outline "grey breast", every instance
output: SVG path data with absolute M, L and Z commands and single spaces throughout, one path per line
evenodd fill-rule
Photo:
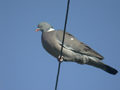
M 43 47 L 53 56 L 57 58 L 59 56 L 60 52 L 57 47 L 59 46 L 57 46 L 58 44 L 56 42 L 56 37 L 55 39 L 56 35 L 56 31 L 53 31 L 49 32 L 43 32 L 42 35 L 42 39 L 41 37 L 42 41 Z

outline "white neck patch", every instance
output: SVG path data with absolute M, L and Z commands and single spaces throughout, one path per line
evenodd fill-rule
M 50 32 L 56 30 L 54 28 L 51 28 L 46 32 Z

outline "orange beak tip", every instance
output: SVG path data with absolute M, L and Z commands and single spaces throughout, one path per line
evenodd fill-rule
M 41 30 L 39 28 L 34 31 L 37 32 Z

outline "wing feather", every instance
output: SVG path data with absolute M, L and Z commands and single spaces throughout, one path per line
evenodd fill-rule
M 87 45 L 83 43 L 78 40 L 72 35 L 67 32 L 65 34 L 65 38 L 63 47 L 68 49 L 76 53 L 78 53 L 90 56 L 98 58 L 101 60 L 103 59 L 103 56 L 102 56 L 94 50 Z M 57 32 L 56 30 L 56 35 L 58 43 L 61 45 L 62 45 L 63 31 L 59 30 Z

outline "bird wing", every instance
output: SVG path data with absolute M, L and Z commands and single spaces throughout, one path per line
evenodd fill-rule
M 66 32 L 65 35 L 64 43 L 63 47 L 72 51 L 76 53 L 78 53 L 89 56 L 95 57 L 100 59 L 101 61 L 103 58 L 103 56 L 102 56 L 87 45 L 83 43 L 78 40 L 72 35 L 70 33 Z M 56 33 L 57 43 L 58 41 L 59 45 L 62 45 L 63 31 L 59 30 L 57 30 Z

